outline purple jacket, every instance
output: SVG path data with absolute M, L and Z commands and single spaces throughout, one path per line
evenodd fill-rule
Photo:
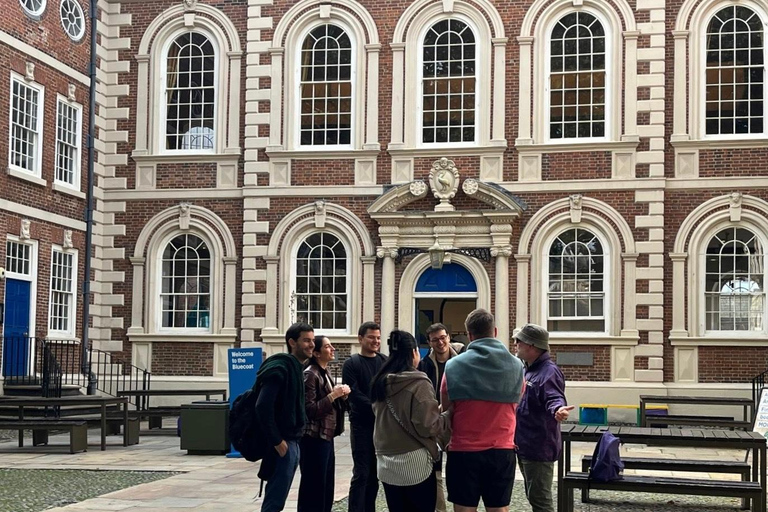
M 549 352 L 544 352 L 533 364 L 526 368 L 525 374 L 526 388 L 517 410 L 517 422 L 515 438 L 515 442 L 518 448 L 518 454 L 525 459 L 537 461 L 558 461 L 562 445 L 559 424 L 554 417 L 555 412 L 561 407 L 567 405 L 564 394 L 565 380 L 561 371 L 555 363 L 551 361 Z

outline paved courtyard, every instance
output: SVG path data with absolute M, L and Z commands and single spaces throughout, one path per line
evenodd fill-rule
M 89 451 L 77 454 L 64 453 L 68 436 L 51 436 L 51 443 L 60 446 L 19 449 L 13 440 L 0 443 L 0 469 L 21 469 L 174 472 L 173 476 L 123 489 L 62 507 L 48 509 L 56 512 L 91 511 L 163 512 L 171 510 L 198 511 L 260 512 L 260 500 L 256 498 L 259 486 L 256 465 L 240 459 L 231 459 L 221 456 L 191 456 L 180 450 L 178 437 L 166 435 L 142 435 L 140 445 L 121 447 L 121 436 L 109 436 L 107 451 L 99 451 L 98 430 L 89 430 Z M 736 499 L 594 492 L 598 502 L 583 506 L 577 501 L 576 509 L 585 512 L 620 511 L 624 512 L 679 511 L 712 512 L 738 509 L 739 503 Z M 625 445 L 622 452 L 626 456 L 646 455 L 675 458 L 702 458 L 728 460 L 743 460 L 744 454 L 736 451 L 671 448 L 653 448 L 637 445 Z M 346 510 L 346 499 L 352 467 L 348 435 L 336 439 L 336 482 L 334 511 Z M 511 510 L 529 512 L 530 508 L 525 501 L 518 473 Z M 704 478 L 739 478 L 733 475 L 656 472 L 661 476 L 698 476 Z M 285 511 L 295 511 L 299 478 L 297 474 Z M 591 453 L 593 446 L 575 444 L 574 449 L 574 470 L 579 462 L 579 455 Z M 382 492 L 378 510 L 386 510 Z M 38 488 L 31 492 L 47 492 Z

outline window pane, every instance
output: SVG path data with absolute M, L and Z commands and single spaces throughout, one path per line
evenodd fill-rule
M 550 112 L 550 139 L 603 137 L 605 133 L 605 124 L 603 112 L 605 108 L 605 98 L 602 86 L 605 82 L 605 36 L 600 22 L 591 14 L 579 11 L 565 16 L 556 25 L 551 33 L 550 50 L 550 104 L 553 108 Z
M 184 234 L 175 237 L 169 242 L 164 251 L 161 264 L 162 272 L 161 302 L 163 310 L 162 320 L 164 328 L 210 328 L 210 252 L 205 242 L 196 235 Z
M 346 330 L 347 306 L 346 283 L 347 255 L 344 246 L 336 236 L 328 233 L 313 233 L 301 244 L 296 259 L 297 276 L 294 289 L 295 296 L 296 318 L 309 318 L 315 330 L 326 329 L 337 329 Z M 306 273 L 308 281 L 300 276 L 299 269 Z

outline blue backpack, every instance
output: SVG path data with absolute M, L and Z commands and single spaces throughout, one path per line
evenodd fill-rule
M 625 466 L 620 457 L 620 439 L 615 436 L 609 431 L 604 431 L 600 438 L 593 453 L 591 465 L 589 473 L 589 480 L 600 482 L 606 482 L 623 479 L 622 473 Z

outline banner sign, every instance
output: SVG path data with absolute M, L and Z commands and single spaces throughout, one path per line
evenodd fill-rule
M 257 373 L 262 362 L 262 348 L 229 348 L 228 353 L 229 398 L 230 410 L 232 405 L 237 397 L 247 390 L 251 389 L 255 381 Z M 241 457 L 240 453 L 236 451 L 232 447 L 230 453 L 226 456 L 232 458 L 237 458 Z

